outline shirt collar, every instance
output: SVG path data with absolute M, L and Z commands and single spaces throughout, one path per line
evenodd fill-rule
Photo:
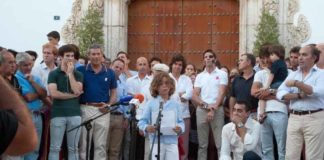
M 86 70 L 93 72 L 94 72 L 94 71 L 91 64 L 87 64 L 86 66 Z M 101 64 L 102 67 L 99 73 L 106 71 L 107 73 L 108 69 L 105 65 Z

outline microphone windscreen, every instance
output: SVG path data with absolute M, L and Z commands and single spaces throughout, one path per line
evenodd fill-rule
M 133 99 L 133 96 L 129 95 L 128 95 L 126 96 L 125 96 L 121 98 L 120 98 L 119 102 L 121 103 L 128 102 L 132 99 Z
M 138 99 L 141 104 L 144 100 L 144 95 L 142 94 L 136 94 L 134 97 L 134 99 Z

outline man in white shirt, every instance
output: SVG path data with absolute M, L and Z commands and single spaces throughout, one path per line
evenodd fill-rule
M 270 74 L 270 70 L 265 67 L 271 67 L 270 52 L 261 52 L 260 55 L 261 60 L 263 63 L 264 69 L 260 71 L 255 74 L 253 84 L 251 90 L 251 94 L 259 99 L 265 100 L 266 104 L 265 112 L 267 116 L 261 126 L 261 139 L 262 147 L 263 159 L 268 160 L 274 160 L 274 149 L 273 137 L 275 136 L 276 141 L 277 145 L 278 156 L 279 160 L 284 160 L 285 158 L 286 135 L 288 120 L 288 111 L 287 106 L 284 102 L 276 100 L 275 93 L 275 89 L 268 89 L 266 90 L 262 88 L 267 84 L 268 78 Z
M 209 131 L 209 127 L 213 128 L 212 129 L 213 135 L 218 153 L 220 156 L 221 142 L 221 136 L 222 128 L 224 124 L 224 111 L 221 105 L 223 101 L 228 82 L 228 78 L 227 73 L 221 70 L 216 67 L 215 63 L 217 59 L 216 54 L 211 50 L 206 50 L 203 54 L 204 62 L 205 66 L 205 70 L 198 75 L 195 81 L 193 95 L 193 100 L 198 105 L 196 113 L 197 119 L 197 126 L 199 146 L 198 155 L 199 160 L 207 160 L 207 154 Z
M 135 95 L 139 93 L 143 94 L 142 92 L 142 88 L 151 83 L 151 79 L 152 80 L 148 74 L 149 73 L 149 69 L 148 60 L 144 57 L 139 57 L 136 62 L 136 66 L 138 73 L 138 74 L 134 76 L 127 79 L 126 82 L 126 87 L 127 93 L 134 96 Z M 128 152 L 130 150 L 135 151 L 136 149 L 136 158 L 134 157 L 136 159 L 143 159 L 144 150 L 143 151 L 143 146 L 140 146 L 140 142 L 144 144 L 144 138 L 138 136 L 136 142 L 138 146 L 136 148 L 130 148 L 128 147 L 130 142 L 130 137 L 128 133 L 126 133 L 126 137 L 124 137 L 125 141 L 124 142 L 124 158 L 126 158 L 127 159 L 130 154 L 133 154 Z M 148 158 L 149 151 L 149 147 L 147 145 L 148 151 L 144 154 L 148 154 L 144 158 Z
M 231 151 L 233 154 L 233 160 L 261 160 L 261 155 L 260 130 L 260 123 L 250 117 L 249 118 L 251 107 L 247 102 L 243 101 L 237 101 L 233 108 L 232 118 L 232 122 L 227 124 L 223 127 L 222 134 L 222 143 L 220 160 L 232 160 L 231 155 Z
M 278 89 L 277 95 L 276 95 L 279 100 L 285 100 L 290 102 L 290 116 L 288 122 L 286 149 L 286 159 L 292 160 L 296 160 L 300 159 L 300 155 L 303 142 L 305 142 L 306 150 L 306 159 L 319 160 L 324 159 L 324 117 L 324 84 L 323 86 L 324 73 L 314 65 L 319 60 L 320 51 L 313 45 L 307 45 L 300 49 L 299 66 L 298 70 L 290 74 Z

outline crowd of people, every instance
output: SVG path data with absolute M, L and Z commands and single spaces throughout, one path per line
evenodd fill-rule
M 149 60 L 145 56 L 136 59 L 136 71 L 129 68 L 130 60 L 128 54 L 122 51 L 115 57 L 105 58 L 102 46 L 95 44 L 88 47 L 87 58 L 81 58 L 78 47 L 73 44 L 58 46 L 59 38 L 58 32 L 54 31 L 47 34 L 49 42 L 42 46 L 43 60 L 40 64 L 34 64 L 38 54 L 33 51 L 17 52 L 2 47 L 0 53 L 0 74 L 12 87 L 17 94 L 7 98 L 20 99 L 8 105 L 21 105 L 23 99 L 34 126 L 30 127 L 36 134 L 34 140 L 34 150 L 19 156 L 13 150 L 18 144 L 13 132 L 24 122 L 20 112 L 13 108 L 1 107 L 6 99 L 2 97 L 0 110 L 1 120 L 0 154 L 3 160 L 27 159 L 31 160 L 42 159 L 57 160 L 66 157 L 70 160 L 85 159 L 105 160 L 154 159 L 159 154 L 161 159 L 171 160 L 182 159 L 180 160 L 196 159 L 203 160 L 210 159 L 208 152 L 209 144 L 214 143 L 217 149 L 210 152 L 216 153 L 218 159 L 225 160 L 283 159 L 294 160 L 303 158 L 318 160 L 324 159 L 324 87 L 320 82 L 324 77 L 324 44 L 313 44 L 292 48 L 289 53 L 289 58 L 285 59 L 285 48 L 278 44 L 265 44 L 261 47 L 258 58 L 248 53 L 239 55 L 237 67 L 231 69 L 222 65 L 214 51 L 209 49 L 202 53 L 203 69 L 199 70 L 192 64 L 187 63 L 185 57 L 180 54 L 173 54 L 170 62 L 164 62 L 156 56 Z M 136 106 L 121 103 L 115 107 L 120 100 L 130 95 L 134 97 L 139 94 L 144 96 L 143 102 Z M 87 125 L 77 128 L 81 123 L 100 115 L 102 115 Z M 160 143 L 159 148 L 156 139 L 158 130 L 162 133 L 159 137 Z M 4 119 L 13 119 L 13 123 L 5 123 Z M 3 134 L 6 126 L 10 126 L 7 134 Z M 159 126 L 157 118 L 161 114 Z M 10 142 L 16 145 L 10 147 Z M 22 98 L 18 98 L 17 92 Z M 132 114 L 135 109 L 136 114 Z

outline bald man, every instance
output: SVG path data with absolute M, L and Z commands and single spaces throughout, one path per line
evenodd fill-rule
M 324 70 L 324 43 L 320 43 L 316 45 L 317 49 L 320 50 L 321 53 L 320 54 L 319 60 L 316 65 L 318 65 L 316 66 L 322 70 Z
M 147 85 L 151 83 L 152 78 L 148 75 L 149 71 L 149 67 L 148 60 L 144 57 L 139 57 L 136 62 L 136 68 L 138 72 L 135 76 L 131 77 L 126 80 L 126 89 L 128 94 L 133 95 L 140 93 L 142 93 L 142 88 Z M 144 143 L 144 138 L 138 135 L 136 141 L 136 147 L 131 148 L 133 147 L 128 148 L 131 140 L 130 139 L 129 131 L 126 136 L 129 136 L 124 138 L 126 142 L 125 141 L 124 148 L 124 158 L 129 158 L 127 157 L 138 159 L 144 159 L 148 158 L 149 150 L 145 154 L 145 155 L 148 155 L 144 157 L 144 150 L 146 152 L 143 145 L 145 142 Z M 145 147 L 149 148 L 148 146 Z M 128 147 L 127 145 L 128 142 Z

